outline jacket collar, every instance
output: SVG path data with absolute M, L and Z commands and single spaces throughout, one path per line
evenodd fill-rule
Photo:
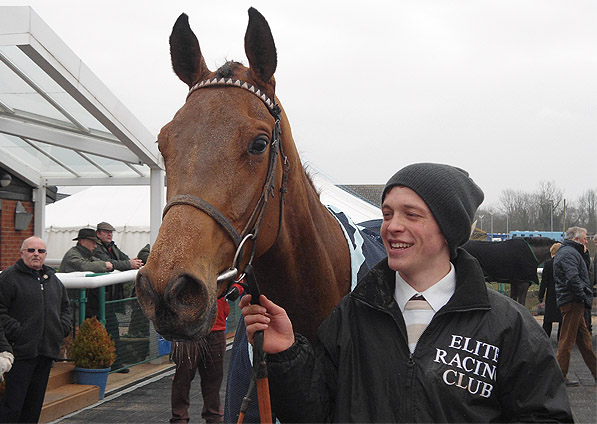
M 74 246 L 86 257 L 90 257 L 93 255 L 93 251 L 90 250 L 81 244 L 79 243 L 78 243 Z
M 456 271 L 456 288 L 454 294 L 440 312 L 453 312 L 473 310 L 487 310 L 491 308 L 482 270 L 476 259 L 463 249 L 458 248 L 454 264 Z M 395 287 L 395 272 L 389 268 L 387 258 L 384 258 L 364 277 L 351 294 L 353 298 L 358 299 L 377 309 L 390 310 L 398 307 L 393 295 Z
M 573 248 L 578 251 L 581 255 L 584 255 L 584 245 L 583 245 L 580 243 L 573 240 L 564 240 L 563 245 L 565 246 L 569 246 Z

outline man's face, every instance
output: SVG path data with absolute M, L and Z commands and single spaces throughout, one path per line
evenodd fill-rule
M 41 270 L 45 261 L 47 255 L 46 246 L 42 239 L 33 238 L 27 242 L 21 251 L 21 257 L 26 265 L 31 268 L 35 270 Z M 39 251 L 40 248 L 42 252 Z
M 96 241 L 88 239 L 83 239 L 79 240 L 79 242 L 81 245 L 93 252 L 97 245 Z
M 406 281 L 410 282 L 409 278 L 420 280 L 421 275 L 438 282 L 449 270 L 449 248 L 444 236 L 427 205 L 413 190 L 405 187 L 398 186 L 391 189 L 387 194 L 382 205 L 383 221 L 381 228 L 381 233 L 384 245 L 388 254 L 388 262 L 391 269 L 399 272 Z
M 587 234 L 585 233 L 581 233 L 581 234 L 579 237 L 575 238 L 576 241 L 582 244 L 586 249 L 587 245 Z
M 113 237 L 113 233 L 112 231 L 104 230 L 99 230 L 95 233 L 99 239 L 106 244 L 108 244 L 112 242 Z

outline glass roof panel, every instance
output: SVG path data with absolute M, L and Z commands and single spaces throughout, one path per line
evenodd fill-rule
M 88 157 L 107 171 L 114 176 L 125 177 L 129 176 L 131 177 L 139 175 L 129 167 L 125 163 L 109 159 L 95 155 L 91 154 L 86 154 L 87 158 Z M 144 165 L 140 167 L 135 167 L 145 176 L 150 176 L 149 167 Z
M 93 73 L 29 7 L 0 7 L 0 165 L 32 185 L 45 184 L 62 185 L 66 184 L 83 185 L 90 179 L 90 184 L 147 184 L 152 169 L 163 169 L 163 163 L 154 142 L 155 138 Z
M 109 132 L 106 128 L 75 100 L 16 46 L 0 46 L 0 54 L 23 74 L 80 123 L 85 127 L 105 132 Z M 62 121 L 69 126 L 74 125 L 64 114 L 41 95 L 5 63 L 0 60 L 0 100 L 12 108 Z

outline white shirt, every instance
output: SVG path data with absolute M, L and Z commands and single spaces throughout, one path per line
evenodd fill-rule
M 396 271 L 396 284 L 394 297 L 403 315 L 410 339 L 413 333 L 417 334 L 414 340 L 409 340 L 409 348 L 413 353 L 418 340 L 418 336 L 422 333 L 433 317 L 449 300 L 454 293 L 456 284 L 456 274 L 455 269 L 450 262 L 450 270 L 447 275 L 423 292 L 416 292 Z M 425 299 L 431 308 L 412 310 L 410 309 L 405 311 L 407 302 L 415 295 L 422 295 Z

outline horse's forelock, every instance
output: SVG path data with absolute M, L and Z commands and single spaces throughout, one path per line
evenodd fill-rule
M 241 62 L 232 61 L 228 61 L 216 71 L 216 77 L 221 78 L 231 78 L 235 76 L 236 72 L 239 68 L 244 67 Z

